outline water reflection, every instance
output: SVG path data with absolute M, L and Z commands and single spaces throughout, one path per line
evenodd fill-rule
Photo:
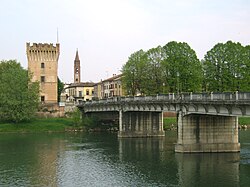
M 160 138 L 121 138 L 117 141 L 119 141 L 119 157 L 121 161 L 128 159 L 127 160 L 133 159 L 138 160 L 144 159 L 142 160 L 151 160 L 153 159 L 162 160 L 160 152 L 162 152 L 164 149 L 164 138 L 162 137 Z
M 25 134 L 1 134 L 0 139 L 0 186 L 89 186 L 120 186 L 183 186 L 187 187 L 192 186 L 249 186 L 250 182 L 250 131 L 245 131 L 240 135 L 241 149 L 241 153 L 215 154 L 180 154 L 174 153 L 174 144 L 176 141 L 176 132 L 167 132 L 166 137 L 156 138 L 140 138 L 118 139 L 116 134 Z
M 137 169 L 134 171 L 134 175 L 140 174 L 141 178 L 143 178 L 144 183 L 150 186 L 178 186 L 178 181 L 176 177 L 177 171 L 177 167 L 176 162 L 174 156 L 174 146 L 173 142 L 176 140 L 174 132 L 173 134 L 169 134 L 168 138 L 164 137 L 152 138 L 124 138 L 118 139 L 119 145 L 119 157 L 120 161 L 124 164 L 128 164 Z
M 57 186 L 57 160 L 58 152 L 64 149 L 64 140 L 55 136 L 47 136 L 36 134 L 2 134 L 0 138 L 0 186 Z
M 166 156 L 174 152 L 174 144 L 176 140 L 176 133 L 174 132 L 169 132 L 167 136 L 165 137 L 144 138 L 120 138 L 118 139 L 119 145 L 119 154 L 120 160 L 132 160 L 130 159 L 139 160 L 164 160 Z
M 176 153 L 175 155 L 178 165 L 178 169 L 179 185 L 182 186 L 234 186 L 239 186 L 239 169 L 240 153 L 215 153 L 209 154 L 211 153 L 199 154 L 186 154 Z

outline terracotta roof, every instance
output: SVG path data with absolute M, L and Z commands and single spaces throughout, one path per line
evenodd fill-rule
M 66 88 L 77 87 L 92 87 L 96 84 L 92 82 L 81 82 L 79 83 L 72 83 Z
M 120 75 L 114 75 L 114 76 L 107 79 L 100 81 L 103 82 L 112 81 L 121 77 L 122 77 L 122 74 L 118 74 Z

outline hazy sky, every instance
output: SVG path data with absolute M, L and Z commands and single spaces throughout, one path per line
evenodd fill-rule
M 125 64 L 129 56 L 140 49 L 147 50 L 151 48 L 164 45 L 171 41 L 186 42 L 195 50 L 199 59 L 203 58 L 206 52 L 219 42 L 225 42 L 229 40 L 246 45 L 250 44 L 250 0 L 0 0 L 0 60 L 16 59 L 21 63 L 24 68 L 27 68 L 26 47 L 26 42 L 35 43 L 56 43 L 57 37 L 57 27 L 59 31 L 59 41 L 61 49 L 59 60 L 59 78 L 64 82 L 73 82 L 73 66 L 76 50 L 78 48 L 81 65 L 81 80 L 97 82 L 119 72 L 123 64 Z

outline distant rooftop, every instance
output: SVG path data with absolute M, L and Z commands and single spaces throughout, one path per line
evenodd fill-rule
M 68 84 L 70 85 L 66 88 L 75 87 L 92 87 L 96 84 L 92 82 L 81 82 L 79 83 L 74 83 Z
M 122 74 L 117 74 L 119 75 L 113 74 L 113 76 L 107 79 L 99 81 L 102 82 L 112 81 L 118 79 L 122 77 Z

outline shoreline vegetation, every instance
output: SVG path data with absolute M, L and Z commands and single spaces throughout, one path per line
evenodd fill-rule
M 68 128 L 73 128 L 74 126 L 74 124 L 73 119 L 69 118 L 37 118 L 28 122 L 12 123 L 4 122 L 0 122 L 0 133 L 31 133 L 50 132 L 66 132 L 64 131 Z
M 92 127 L 88 125 L 76 125 L 75 120 L 71 118 L 37 118 L 28 122 L 14 123 L 10 123 L 0 122 L 0 133 L 40 133 L 47 132 L 45 133 L 52 132 L 69 132 L 88 131 L 98 131 L 109 130 L 104 128 L 100 127 L 102 125 Z M 164 118 L 164 130 L 177 130 L 177 125 L 176 118 L 174 117 L 167 117 L 169 118 Z M 250 128 L 250 117 L 239 117 L 239 129 L 245 129 Z

